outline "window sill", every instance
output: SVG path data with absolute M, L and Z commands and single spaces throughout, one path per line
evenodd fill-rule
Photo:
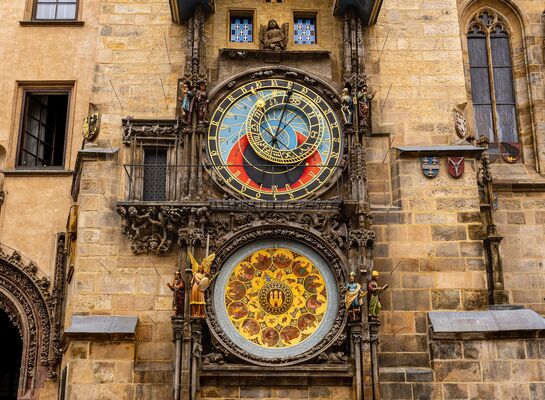
M 24 20 L 19 22 L 20 26 L 69 26 L 80 27 L 84 25 L 84 21 L 70 20 Z
M 74 171 L 73 170 L 57 169 L 49 169 L 45 168 L 43 169 L 15 169 L 3 170 L 2 172 L 6 177 L 9 176 L 72 176 Z

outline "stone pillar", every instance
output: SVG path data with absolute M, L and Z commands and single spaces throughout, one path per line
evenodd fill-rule
M 202 351 L 202 345 L 201 341 L 202 333 L 202 320 L 198 319 L 193 319 L 191 322 L 191 337 L 192 341 L 191 354 L 190 387 L 190 400 L 197 400 L 200 389 L 200 381 L 199 376 Z
M 171 318 L 173 330 L 173 339 L 175 343 L 174 374 L 174 400 L 180 400 L 181 373 L 182 348 L 183 328 L 183 317 L 178 316 L 174 316 Z
M 378 350 L 378 332 L 380 324 L 380 321 L 374 320 L 369 322 L 370 344 L 371 363 L 372 373 L 372 386 L 373 400 L 380 400 L 380 390 L 379 373 Z
M 352 354 L 352 358 L 354 362 L 355 368 L 355 377 L 354 382 L 356 395 L 355 400 L 363 400 L 363 383 L 362 360 L 362 353 L 361 349 L 362 337 L 362 325 L 360 322 L 350 326 L 350 333 Z

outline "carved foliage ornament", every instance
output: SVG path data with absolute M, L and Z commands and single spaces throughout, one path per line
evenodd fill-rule
M 129 117 L 127 117 L 124 121 L 122 136 L 123 144 L 129 144 L 132 138 L 138 137 L 141 138 L 152 138 L 156 139 L 169 138 L 181 138 L 183 133 L 181 125 L 176 121 L 151 122 L 146 120 L 147 121 L 134 120 Z
M 50 294 L 48 290 L 51 281 L 45 276 L 39 277 L 37 265 L 23 258 L 20 253 L 0 245 L 0 308 L 4 310 L 17 328 L 23 339 L 24 349 L 23 366 L 28 377 L 34 376 L 38 363 L 47 368 L 48 378 L 55 378 L 57 365 L 61 355 L 58 339 L 59 335 L 59 326 L 54 321 L 54 311 L 55 300 Z

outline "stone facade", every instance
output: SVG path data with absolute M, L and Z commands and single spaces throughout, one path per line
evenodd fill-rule
M 485 243 L 490 237 L 479 174 L 482 152 L 457 135 L 455 125 L 456 109 L 467 118 L 470 134 L 475 131 L 466 32 L 470 18 L 483 7 L 493 8 L 505 18 L 512 33 L 516 101 L 522 148 L 522 160 L 510 165 L 499 157 L 490 164 L 492 175 L 491 217 L 499 237 L 503 285 L 509 303 L 529 308 L 545 316 L 545 177 L 545 6 L 534 0 L 384 0 L 376 23 L 364 28 L 365 74 L 371 92 L 377 92 L 372 101 L 372 132 L 365 136 L 367 190 L 375 240 L 372 265 L 389 288 L 381 297 L 383 308 L 379 333 L 378 355 L 381 399 L 540 399 L 545 397 L 544 340 L 522 336 L 438 339 L 433 336 L 427 312 L 484 310 L 491 306 L 493 265 Z M 172 22 L 173 5 L 187 2 L 148 0 L 104 0 L 93 2 L 81 1 L 78 18 L 84 25 L 21 24 L 31 18 L 32 1 L 1 5 L 6 23 L 0 27 L 4 43 L 0 65 L 0 88 L 5 95 L 0 114 L 0 187 L 0 242 L 36 263 L 39 276 L 55 277 L 56 233 L 67 231 L 66 222 L 72 206 L 77 205 L 77 236 L 68 258 L 62 315 L 56 315 L 60 325 L 68 328 L 74 315 L 138 316 L 135 336 L 118 338 L 88 335 L 64 338 L 59 372 L 66 368 L 65 399 L 172 399 L 176 356 L 172 325 L 172 293 L 166 284 L 181 269 L 188 289 L 191 277 L 186 250 L 174 243 L 169 253 L 157 255 L 151 249 L 135 255 L 117 206 L 129 207 L 128 197 L 134 148 L 123 141 L 123 118 L 154 121 L 174 120 L 177 114 L 179 83 L 188 68 L 187 53 L 188 22 Z M 343 17 L 334 15 L 336 0 L 215 1 L 214 11 L 204 17 L 204 65 L 199 66 L 207 76 L 209 93 L 251 68 L 293 67 L 327 83 L 339 93 L 343 84 Z M 202 368 L 199 395 L 203 399 L 356 399 L 353 366 L 315 378 L 316 371 L 276 367 L 262 374 Z M 64 171 L 22 173 L 15 168 L 23 90 L 27 87 L 56 85 L 67 83 L 73 87 Z M 259 27 L 272 19 L 290 23 L 290 36 L 294 15 L 317 15 L 318 36 L 316 45 L 295 45 L 291 35 L 285 52 L 259 53 Z M 228 41 L 229 14 L 242 11 L 254 16 L 254 43 L 233 44 Z M 91 102 L 101 113 L 100 135 L 82 151 L 80 133 Z M 42 379 L 26 398 L 53 399 L 58 395 L 60 378 Z M 364 342 L 365 355 L 362 388 L 364 400 L 373 398 L 369 342 Z M 431 180 L 422 173 L 421 156 L 439 156 L 439 175 Z M 458 180 L 447 174 L 449 156 L 465 156 L 465 172 Z M 242 59 L 228 51 L 249 52 Z M 194 248 L 204 254 L 203 238 Z M 471 150 L 454 150 L 463 141 Z M 214 194 L 219 201 L 224 194 L 217 190 Z M 189 399 L 190 393 L 182 391 L 182 399 Z

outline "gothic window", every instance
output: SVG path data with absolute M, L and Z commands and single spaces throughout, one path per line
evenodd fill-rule
M 31 168 L 56 167 L 62 167 L 64 163 L 64 156 L 69 98 L 69 93 L 65 91 L 55 92 L 29 91 L 24 94 L 21 138 L 19 146 L 17 166 Z
M 294 19 L 294 40 L 295 44 L 315 44 L 317 43 L 316 39 L 317 35 L 316 30 L 316 17 L 297 17 L 297 15 Z
M 77 4 L 77 0 L 36 0 L 34 11 L 34 20 L 76 20 Z
M 231 15 L 230 20 L 230 41 L 238 43 L 249 43 L 253 42 L 253 20 L 252 16 L 237 16 Z
M 510 33 L 506 25 L 495 12 L 488 10 L 483 10 L 475 16 L 471 23 L 467 34 L 470 70 L 472 99 L 475 112 L 475 123 L 477 137 L 486 136 L 491 143 L 515 143 L 519 142 L 513 79 L 513 73 L 510 43 Z

